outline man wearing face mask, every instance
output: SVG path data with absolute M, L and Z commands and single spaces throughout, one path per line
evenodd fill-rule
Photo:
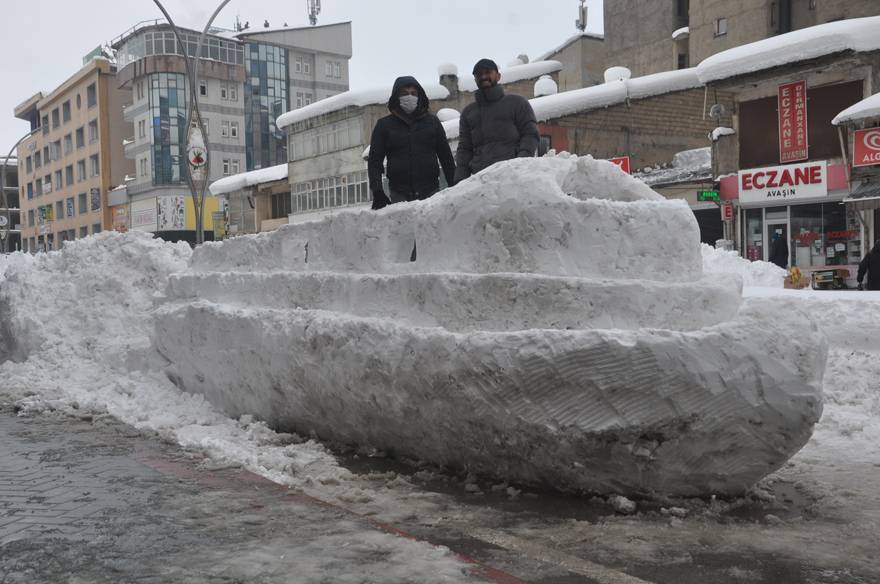
M 503 87 L 499 85 L 501 75 L 495 62 L 489 59 L 482 59 L 474 65 L 473 74 L 478 88 L 475 94 L 475 101 L 467 106 L 461 114 L 459 124 L 460 129 L 459 144 L 456 155 L 456 183 L 498 162 L 519 157 L 531 157 L 535 155 L 540 139 L 534 112 L 528 100 L 518 95 L 505 94 Z
M 428 198 L 439 190 L 439 174 L 441 165 L 448 184 L 453 185 L 455 164 L 443 126 L 436 116 L 428 111 L 429 102 L 425 91 L 415 78 L 407 76 L 396 79 L 388 105 L 391 114 L 379 120 L 372 133 L 368 166 L 369 182 L 373 197 L 373 209 L 379 209 L 389 204 Z M 389 194 L 383 191 L 382 176 L 386 159 Z

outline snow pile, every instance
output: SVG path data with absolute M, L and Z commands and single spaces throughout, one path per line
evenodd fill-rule
M 675 154 L 671 166 L 667 165 L 660 168 L 654 168 L 644 172 L 639 172 L 634 175 L 648 185 L 657 186 L 675 184 L 691 181 L 705 180 L 711 178 L 711 150 L 709 146 L 680 152 Z
M 832 121 L 832 124 L 839 125 L 846 122 L 857 121 L 873 118 L 880 118 L 880 93 L 877 93 L 853 105 L 839 113 Z
M 717 127 L 710 133 L 709 137 L 713 142 L 717 142 L 721 137 L 735 135 L 736 131 L 732 128 L 726 127 Z
M 804 61 L 844 51 L 866 52 L 880 49 L 880 37 L 877 33 L 880 28 L 880 16 L 836 21 L 783 34 L 723 51 L 707 58 L 698 65 L 697 70 L 701 82 L 706 83 L 772 68 L 790 63 Z
M 458 76 L 458 69 L 457 65 L 450 63 L 445 63 L 438 66 L 438 74 L 441 76 L 449 75 L 450 76 Z
M 718 249 L 706 244 L 701 244 L 703 261 L 703 271 L 705 275 L 711 277 L 733 275 L 738 276 L 746 287 L 784 288 L 784 280 L 788 273 L 786 270 L 768 262 L 758 261 L 753 262 L 741 257 L 737 252 Z
M 548 75 L 544 75 L 535 83 L 534 92 L 535 97 L 539 97 L 547 95 L 553 95 L 558 93 L 558 84 Z
M 452 108 L 443 108 L 437 111 L 436 115 L 441 122 L 444 122 L 449 120 L 456 119 L 460 117 L 460 112 Z
M 189 271 L 171 276 L 167 299 L 156 311 L 155 347 L 169 362 L 167 374 L 190 393 L 202 394 L 231 416 L 251 414 L 275 427 L 286 428 L 523 483 L 599 492 L 691 494 L 740 492 L 782 464 L 806 442 L 821 411 L 820 387 L 826 346 L 815 328 L 782 340 L 777 332 L 810 321 L 798 310 L 768 312 L 756 303 L 741 304 L 738 279 L 704 278 L 698 226 L 684 201 L 667 201 L 608 162 L 569 156 L 503 162 L 428 200 L 391 206 L 378 212 L 343 212 L 322 220 L 199 247 Z
M 288 179 L 288 163 L 238 174 L 220 179 L 211 184 L 209 189 L 212 195 L 216 196 L 241 190 L 250 187 L 272 182 L 284 180 Z

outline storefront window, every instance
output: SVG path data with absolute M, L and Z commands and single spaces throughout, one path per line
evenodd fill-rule
M 745 228 L 746 258 L 753 261 L 764 260 L 763 247 L 763 209 L 748 209 L 746 212 Z
M 855 213 L 839 203 L 823 203 L 825 204 L 801 205 L 791 207 L 791 215 L 793 264 L 803 268 L 817 268 L 829 266 L 853 265 L 859 262 L 862 251 L 860 236 L 860 227 Z

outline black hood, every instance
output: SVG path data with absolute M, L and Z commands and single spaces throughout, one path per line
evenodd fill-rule
M 420 83 L 413 76 L 402 76 L 395 80 L 391 95 L 388 102 L 388 109 L 393 112 L 398 113 L 403 113 L 400 108 L 399 97 L 399 92 L 402 87 L 412 85 L 417 87 L 419 100 L 417 108 L 411 115 L 411 117 L 417 117 L 428 111 L 429 101 L 426 93 Z

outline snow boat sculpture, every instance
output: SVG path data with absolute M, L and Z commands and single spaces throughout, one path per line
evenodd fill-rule
M 155 347 L 171 362 L 169 374 L 187 391 L 203 394 L 230 415 L 254 414 L 272 425 L 342 442 L 363 445 L 516 482 L 573 491 L 684 495 L 739 493 L 780 466 L 806 443 L 821 412 L 821 385 L 826 353 L 825 341 L 803 315 L 741 302 L 741 282 L 703 279 L 698 225 L 685 202 L 667 200 L 607 162 L 561 156 L 504 162 L 426 201 L 391 206 L 379 212 L 344 212 L 316 221 L 198 248 L 189 271 L 171 278 L 167 300 L 156 311 Z

